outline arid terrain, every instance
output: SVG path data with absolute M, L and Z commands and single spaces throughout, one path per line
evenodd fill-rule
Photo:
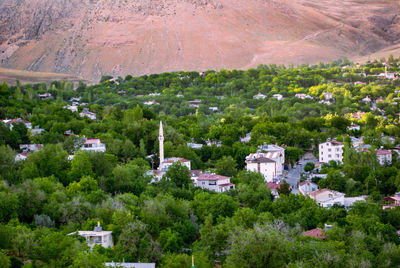
M 104 74 L 123 76 L 127 74 L 138 75 L 164 71 L 249 68 L 263 63 L 292 64 L 325 62 L 345 57 L 358 60 L 368 59 L 369 55 L 386 56 L 392 53 L 399 55 L 400 35 L 400 2 L 395 0 L 228 0 L 32 0 L 1 0 L 0 5 L 0 67 L 45 72 L 66 73 L 96 81 Z

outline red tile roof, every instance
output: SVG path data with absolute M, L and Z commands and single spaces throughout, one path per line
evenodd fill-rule
M 377 150 L 376 153 L 378 155 L 384 155 L 391 154 L 393 153 L 389 150 Z
M 275 190 L 280 188 L 281 184 L 279 183 L 272 182 L 268 182 L 267 181 L 266 186 L 272 190 Z
M 101 140 L 99 139 L 87 139 L 85 142 L 85 144 L 92 144 L 101 143 Z
M 211 180 L 215 181 L 220 180 L 230 179 L 230 178 L 225 176 L 213 174 L 201 174 L 197 180 L 200 181 L 207 181 Z
M 313 229 L 302 233 L 302 236 L 308 236 L 320 239 L 326 239 L 326 236 L 324 231 L 320 228 L 315 228 L 317 229 Z

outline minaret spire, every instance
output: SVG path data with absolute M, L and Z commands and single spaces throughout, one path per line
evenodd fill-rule
M 159 134 L 159 152 L 160 162 L 160 166 L 159 166 L 161 169 L 161 166 L 164 161 L 164 147 L 163 143 L 164 141 L 163 128 L 162 121 L 160 121 Z

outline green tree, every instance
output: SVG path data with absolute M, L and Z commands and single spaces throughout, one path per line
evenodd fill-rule
M 165 174 L 164 173 L 163 179 L 166 180 L 170 180 L 176 187 L 180 188 L 184 187 L 185 188 L 189 188 L 189 186 L 192 182 L 191 183 L 190 173 L 189 169 L 184 165 L 183 165 L 179 162 L 175 162 L 170 166 Z
M 234 160 L 232 156 L 224 156 L 219 160 L 217 161 L 215 165 L 217 174 L 224 175 L 224 176 L 233 177 L 237 175 L 237 168 L 236 170 L 237 164 L 235 160 Z

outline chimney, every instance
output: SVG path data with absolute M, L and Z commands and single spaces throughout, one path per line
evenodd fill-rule
M 96 227 L 94 229 L 95 232 L 101 232 L 102 231 L 102 227 L 100 226 L 100 222 L 98 222 Z

